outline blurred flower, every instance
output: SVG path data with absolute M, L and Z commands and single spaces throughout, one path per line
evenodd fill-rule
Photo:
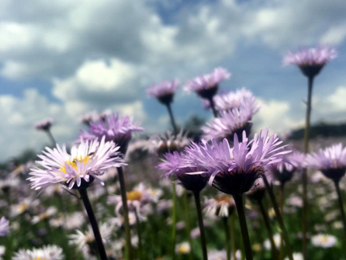
M 29 197 L 30 198 L 24 198 L 21 202 L 21 203 L 11 206 L 11 217 L 14 217 L 19 215 L 27 211 L 32 208 L 34 208 L 39 205 L 39 201 L 35 199 L 35 200 Z
M 96 111 L 93 111 L 89 112 L 81 116 L 79 121 L 84 124 L 88 126 L 90 126 L 91 123 L 97 122 L 100 118 L 97 112 Z
M 35 224 L 46 219 L 48 219 L 53 216 L 57 213 L 57 209 L 55 207 L 51 206 L 47 208 L 44 212 L 37 216 L 35 216 L 33 217 L 31 222 L 34 224 Z
M 174 94 L 179 85 L 179 80 L 175 79 L 171 81 L 164 81 L 157 84 L 152 85 L 151 87 L 147 89 L 147 94 L 152 97 L 157 98 L 160 102 L 164 104 L 168 104 L 172 102 Z
M 205 206 L 204 210 L 207 215 L 212 216 L 227 217 L 232 214 L 233 211 L 235 207 L 235 204 L 232 197 L 228 195 L 222 194 L 221 194 L 216 197 L 210 199 L 206 199 L 205 203 Z
M 190 233 L 191 238 L 196 238 L 200 236 L 200 231 L 199 227 L 195 227 L 197 228 L 192 229 Z
M 337 240 L 335 236 L 322 234 L 317 234 L 319 235 L 312 236 L 311 239 L 312 244 L 317 247 L 327 248 L 335 246 L 337 242 Z
M 185 88 L 186 91 L 193 91 L 203 98 L 207 99 L 211 98 L 216 94 L 218 87 L 219 83 L 226 79 L 230 78 L 231 74 L 224 69 L 225 68 L 217 67 L 219 68 L 215 68 L 213 72 L 205 75 L 199 76 L 187 82 Z
M 262 200 L 265 195 L 266 189 L 263 179 L 264 178 L 258 178 L 253 186 L 246 194 L 246 195 L 250 200 L 259 201 L 257 200 Z M 266 172 L 262 174 L 264 174 L 268 175 Z
M 277 248 L 279 248 L 281 243 L 281 238 L 280 234 L 277 234 L 273 235 L 273 237 L 274 243 Z M 263 244 L 264 248 L 267 250 L 271 250 L 271 244 L 269 239 L 266 239 Z
M 208 253 L 208 259 L 211 260 L 226 260 L 227 258 L 227 254 L 226 250 L 209 250 Z
M 133 118 L 128 116 L 122 118 L 117 114 L 111 114 L 103 120 L 101 120 L 97 123 L 90 123 L 90 128 L 88 131 L 82 130 L 79 136 L 79 140 L 100 140 L 104 137 L 106 141 L 112 141 L 116 143 L 116 144 L 120 146 L 120 151 L 125 154 L 129 142 L 132 136 L 132 132 L 137 132 L 145 130 L 141 127 L 140 127 L 138 123 L 133 123 Z
M 342 221 L 334 221 L 332 225 L 334 229 L 339 230 L 343 228 L 343 224 Z
M 0 260 L 4 259 L 2 258 L 5 253 L 6 249 L 4 246 L 0 246 Z
M 179 254 L 186 254 L 190 253 L 191 250 L 190 245 L 188 242 L 182 242 L 184 243 L 177 244 L 176 247 L 176 253 Z
M 38 130 L 49 131 L 54 122 L 53 119 L 49 118 L 46 119 L 35 124 L 35 128 Z
M 0 182 L 0 189 L 3 193 L 7 194 L 6 193 L 10 192 L 11 189 L 18 186 L 20 183 L 20 182 L 19 178 L 15 177 L 10 177 L 12 178 L 1 179 Z
M 175 177 L 181 184 L 185 189 L 195 192 L 199 192 L 206 186 L 207 182 L 207 178 L 201 175 L 196 175 L 190 174 L 198 172 L 198 167 L 190 166 L 186 161 L 187 159 L 185 154 L 181 154 L 176 151 L 172 153 L 166 153 L 162 162 L 156 167 L 159 169 L 165 171 L 164 177 Z
M 303 260 L 304 258 L 302 253 L 298 253 L 296 252 L 294 253 L 293 254 L 293 260 Z M 285 260 L 289 260 L 288 256 L 287 258 L 286 256 Z
M 244 131 L 242 143 L 238 141 L 238 136 L 234 134 L 234 147 L 231 148 L 227 139 L 223 139 L 219 144 L 216 140 L 212 140 L 211 144 L 203 144 L 199 145 L 192 143 L 185 151 L 187 154 L 189 164 L 200 168 L 199 172 L 194 174 L 207 173 L 209 177 L 209 184 L 221 191 L 228 194 L 242 194 L 248 191 L 253 185 L 256 179 L 263 174 L 264 168 L 269 165 L 280 162 L 282 156 L 290 152 L 282 144 L 277 135 L 269 136 L 269 130 L 255 134 L 253 140 L 249 141 Z
M 248 108 L 250 107 L 242 106 L 238 109 L 233 109 L 229 111 L 225 111 L 219 112 L 219 117 L 215 118 L 211 121 L 201 128 L 204 133 L 202 138 L 206 141 L 213 139 L 221 139 L 226 138 L 232 142 L 234 134 L 237 134 L 241 139 L 243 130 L 248 136 L 250 133 L 252 124 L 251 120 L 253 115 L 253 111 Z
M 67 221 L 64 223 L 64 227 L 68 230 L 74 230 L 78 228 L 84 224 L 85 222 L 85 214 L 84 214 L 81 212 L 74 212 L 66 216 Z
M 333 59 L 337 58 L 337 53 L 335 49 L 326 46 L 326 47 L 319 46 L 316 48 L 308 48 L 299 50 L 295 52 L 290 52 L 284 57 L 283 62 L 284 65 L 293 64 L 298 66 L 306 77 L 313 77 L 317 75 L 321 70 L 326 63 Z
M 185 147 L 190 144 L 191 140 L 187 137 L 187 133 L 184 133 L 182 129 L 177 135 L 172 134 L 169 130 L 166 134 L 159 135 L 155 135 L 150 138 L 147 148 L 152 153 L 156 153 L 160 156 L 166 153 L 176 151 L 181 152 L 184 148 Z
M 324 149 L 320 149 L 317 153 L 312 153 L 307 156 L 307 163 L 310 167 L 321 171 L 326 177 L 335 181 L 339 181 L 345 175 L 346 169 L 346 148 L 339 144 L 333 145 Z
M 290 206 L 299 207 L 301 208 L 303 206 L 303 202 L 301 197 L 295 195 L 291 195 L 287 200 L 286 204 Z
M 44 260 L 63 260 L 64 258 L 63 251 L 60 247 L 53 245 L 48 245 L 41 248 L 35 248 L 31 250 L 27 250 L 23 249 L 19 250 L 12 259 L 13 260 Z
M 8 236 L 6 235 L 9 233 L 10 233 L 9 221 L 4 217 L 3 216 L 0 220 L 0 237 Z
M 98 176 L 102 175 L 106 169 L 113 167 L 120 167 L 126 165 L 123 160 L 119 155 L 119 147 L 112 142 L 105 142 L 105 138 L 102 138 L 100 144 L 97 140 L 89 142 L 82 141 L 80 145 L 74 145 L 71 149 L 71 154 L 67 153 L 65 145 L 61 148 L 58 144 L 53 150 L 47 147 L 43 154 L 37 156 L 42 160 L 36 162 L 37 166 L 31 169 L 29 180 L 33 189 L 38 190 L 57 183 L 67 184 L 69 189 L 82 187 L 80 185 L 88 185 L 95 179 L 104 184 L 99 180 Z

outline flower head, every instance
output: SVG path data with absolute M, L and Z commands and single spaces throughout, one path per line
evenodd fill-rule
M 195 173 L 202 169 L 197 167 L 190 164 L 189 159 L 184 153 L 180 153 L 176 151 L 172 153 L 166 153 L 162 162 L 156 167 L 159 169 L 165 171 L 164 177 L 173 177 L 177 179 L 185 189 L 192 191 L 197 192 L 201 191 L 206 185 L 208 180 L 206 176 L 200 175 L 190 174 Z
M 38 130 L 47 131 L 49 131 L 54 122 L 53 119 L 49 118 L 46 119 L 41 121 L 35 124 L 35 128 Z
M 120 146 L 120 151 L 125 154 L 128 143 L 130 140 L 133 132 L 137 132 L 145 130 L 137 123 L 133 123 L 132 117 L 126 116 L 122 118 L 117 114 L 111 114 L 103 120 L 101 120 L 97 123 L 90 123 L 90 129 L 87 131 L 83 129 L 79 137 L 82 140 L 101 140 L 104 136 L 106 141 L 112 141 Z
M 160 83 L 152 85 L 151 87 L 147 89 L 147 93 L 149 96 L 157 98 L 160 102 L 164 104 L 168 104 L 172 102 L 174 94 L 179 85 L 179 80 L 175 79 L 171 81 L 164 81 Z
M 332 247 L 336 245 L 337 241 L 336 237 L 331 235 L 317 234 L 319 235 L 312 236 L 311 239 L 312 244 L 317 247 L 327 248 Z
M 248 136 L 250 133 L 252 124 L 251 120 L 253 115 L 254 115 L 254 111 L 248 106 L 240 106 L 239 108 L 235 108 L 229 111 L 225 111 L 219 112 L 219 117 L 215 118 L 204 126 L 201 128 L 204 133 L 202 138 L 206 141 L 213 139 L 220 139 L 226 138 L 229 140 L 233 140 L 233 135 L 236 134 L 241 137 L 244 130 L 245 130 Z
M 190 165 L 200 168 L 200 172 L 205 173 L 209 176 L 209 184 L 223 192 L 228 194 L 235 195 L 242 194 L 248 191 L 253 185 L 255 181 L 264 171 L 265 167 L 281 161 L 283 155 L 289 153 L 282 144 L 277 135 L 269 136 L 269 130 L 255 134 L 253 140 L 249 141 L 244 130 L 243 135 L 242 142 L 239 142 L 237 135 L 234 135 L 234 141 L 233 148 L 231 148 L 227 139 L 223 139 L 223 142 L 217 142 L 214 138 L 210 144 L 193 144 L 185 150 L 188 155 Z
M 53 245 L 48 245 L 41 248 L 35 248 L 31 250 L 26 250 L 22 249 L 18 251 L 12 259 L 15 260 L 36 260 L 40 259 L 49 260 L 63 260 L 64 258 L 63 251 L 60 247 Z
M 312 168 L 319 170 L 327 177 L 335 181 L 339 181 L 345 174 L 346 170 L 346 147 L 343 147 L 341 143 L 333 145 L 324 149 L 320 149 L 318 152 L 307 155 L 307 165 Z
M 9 221 L 4 217 L 3 216 L 0 220 L 0 237 L 7 236 L 8 233 L 10 233 Z
M 214 198 L 208 199 L 205 202 L 205 206 L 204 210 L 207 215 L 212 216 L 227 217 L 231 215 L 235 207 L 235 204 L 233 199 L 230 195 L 221 194 Z
M 29 180 L 33 189 L 38 190 L 57 183 L 68 185 L 69 189 L 83 187 L 84 185 L 88 186 L 94 179 L 99 180 L 98 176 L 102 175 L 104 171 L 112 167 L 120 167 L 125 165 L 122 158 L 119 155 L 119 147 L 112 142 L 105 142 L 105 138 L 102 138 L 100 142 L 96 140 L 91 142 L 87 141 L 82 141 L 81 144 L 72 146 L 70 154 L 67 152 L 65 146 L 61 147 L 58 145 L 53 149 L 46 147 L 46 151 L 43 151 L 41 155 L 37 155 L 42 161 L 36 161 L 37 166 L 31 169 Z
M 94 123 L 98 121 L 100 118 L 99 114 L 95 111 L 90 111 L 92 112 L 88 112 L 81 116 L 79 120 L 81 124 L 82 123 L 86 125 L 89 126 L 90 126 L 90 123 Z
M 188 81 L 185 87 L 186 91 L 193 91 L 203 98 L 207 99 L 211 98 L 216 94 L 218 87 L 219 83 L 226 79 L 230 78 L 230 76 L 231 76 L 229 72 L 223 68 L 219 67 L 216 67 L 212 73 L 203 75 L 197 77 L 192 80 Z
M 335 49 L 328 47 L 319 46 L 316 48 L 310 48 L 302 49 L 298 51 L 294 52 L 290 52 L 284 57 L 283 61 L 284 65 L 293 64 L 298 66 L 306 77 L 313 77 L 317 75 L 321 70 L 326 63 L 333 59 L 337 58 L 337 53 Z

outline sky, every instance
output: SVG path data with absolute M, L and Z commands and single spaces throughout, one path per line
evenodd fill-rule
M 17 0 L 1 0 L 0 16 L 0 161 L 6 160 L 28 148 L 38 150 L 49 141 L 44 134 L 35 130 L 33 124 L 47 117 L 53 118 L 56 123 L 52 129 L 53 135 L 61 143 L 74 141 L 81 127 L 79 120 L 83 113 L 94 110 L 101 112 L 109 109 L 122 115 L 129 114 L 142 124 L 148 132 L 163 132 L 169 128 L 169 118 L 163 106 L 146 95 L 145 89 L 156 82 L 178 78 L 183 86 L 186 80 L 211 71 L 219 65 L 232 72 L 232 77 L 221 84 L 220 88 L 230 91 L 245 87 L 254 93 L 263 107 L 254 120 L 255 130 L 269 128 L 275 132 L 283 133 L 303 125 L 305 110 L 304 100 L 307 92 L 307 81 L 295 66 L 282 67 L 282 58 L 289 50 L 325 44 L 335 47 L 338 52 L 338 58 L 329 63 L 315 81 L 313 101 L 313 122 L 340 122 L 346 120 L 346 57 L 346 1 L 342 0 L 245 0 L 190 1 L 174 0 L 81 0 L 77 1 L 63 0 L 50 1 L 40 0 L 31 0 L 20 5 Z M 199 115 L 207 120 L 211 118 L 211 113 L 203 109 L 199 98 L 194 93 L 186 94 L 181 87 L 175 97 L 173 107 L 178 123 L 182 124 L 192 115 Z

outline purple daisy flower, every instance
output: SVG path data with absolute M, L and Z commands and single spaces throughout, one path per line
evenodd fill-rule
M 219 117 L 214 119 L 206 124 L 206 125 L 202 127 L 203 135 L 203 140 L 207 141 L 213 139 L 219 139 L 226 138 L 233 141 L 233 135 L 236 134 L 241 137 L 244 130 L 246 131 L 247 135 L 249 135 L 251 130 L 252 122 L 251 122 L 253 115 L 259 110 L 253 110 L 254 107 L 243 105 L 238 108 L 232 109 L 233 110 L 219 112 Z
M 10 233 L 9 221 L 4 217 L 3 216 L 0 220 L 0 237 L 8 236 L 6 235 L 9 233 Z
M 75 188 L 86 187 L 91 184 L 94 179 L 98 180 L 103 186 L 103 182 L 98 177 L 102 175 L 108 169 L 114 167 L 121 167 L 126 165 L 123 160 L 119 155 L 119 146 L 117 146 L 112 142 L 105 142 L 105 137 L 103 137 L 101 141 L 96 140 L 88 142 L 82 141 L 81 144 L 72 146 L 70 154 L 67 152 L 65 146 L 61 147 L 58 145 L 53 149 L 46 147 L 46 151 L 43 151 L 41 155 L 37 155 L 42 161 L 36 161 L 37 166 L 31 169 L 29 180 L 33 189 L 38 190 L 59 183 L 67 185 L 69 189 Z
M 50 118 L 46 118 L 48 119 L 45 119 L 35 124 L 35 128 L 38 130 L 47 131 L 49 131 L 54 122 L 54 120 Z
M 84 140 L 101 140 L 104 136 L 106 141 L 112 141 L 116 143 L 116 144 L 120 146 L 120 150 L 124 155 L 126 152 L 127 146 L 132 136 L 132 132 L 137 132 L 145 130 L 141 127 L 140 127 L 138 123 L 133 123 L 133 118 L 128 116 L 122 118 L 117 114 L 111 114 L 103 120 L 101 120 L 97 123 L 90 123 L 90 130 L 82 130 L 81 134 L 79 135 L 79 139 Z
M 320 149 L 318 152 L 309 154 L 307 157 L 307 165 L 312 168 L 319 170 L 327 177 L 337 182 L 345 175 L 346 169 L 346 147 L 343 147 L 341 143 L 333 145 L 324 149 Z
M 219 83 L 225 80 L 226 79 L 230 78 L 231 74 L 225 69 L 220 67 L 216 67 L 212 73 L 199 76 L 187 82 L 185 88 L 186 91 L 193 91 L 203 98 L 208 99 L 212 97 L 216 94 L 218 87 Z
M 185 149 L 190 165 L 201 168 L 200 172 L 209 174 L 209 183 L 222 192 L 233 195 L 238 195 L 247 192 L 253 185 L 255 181 L 264 171 L 264 167 L 280 162 L 283 156 L 291 151 L 285 149 L 287 145 L 281 145 L 282 143 L 276 135 L 269 136 L 269 130 L 254 135 L 256 136 L 249 142 L 245 132 L 243 132 L 242 142 L 239 142 L 237 135 L 234 135 L 234 145 L 232 149 L 226 137 L 222 142 L 218 142 L 214 139 L 209 143 L 198 145 L 193 143 L 191 146 Z
M 171 81 L 164 81 L 160 83 L 152 85 L 151 87 L 147 89 L 147 94 L 152 97 L 157 98 L 160 102 L 164 104 L 168 104 L 172 102 L 174 94 L 179 85 L 179 83 L 178 79 L 175 79 Z
M 172 153 L 166 153 L 162 162 L 156 167 L 160 170 L 165 171 L 164 177 L 173 177 L 177 179 L 182 185 L 186 189 L 194 192 L 198 192 L 202 190 L 206 186 L 208 179 L 202 173 L 204 172 L 202 168 L 199 168 L 191 165 L 188 161 L 188 159 L 185 154 L 175 151 Z M 200 175 L 195 173 L 200 173 Z
M 276 180 L 283 184 L 292 179 L 293 175 L 296 170 L 303 169 L 305 166 L 305 156 L 303 153 L 296 151 L 284 156 L 282 161 L 279 163 L 270 167 L 271 170 Z
M 285 56 L 283 60 L 283 64 L 286 65 L 293 64 L 298 66 L 306 77 L 314 77 L 319 73 L 326 63 L 333 59 L 337 58 L 337 53 L 335 49 L 327 46 L 323 47 L 324 46 L 319 46 L 316 48 L 307 48 L 299 50 L 295 52 L 290 52 Z

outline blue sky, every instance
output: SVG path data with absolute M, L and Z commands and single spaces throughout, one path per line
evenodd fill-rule
M 313 121 L 346 121 L 346 81 L 344 69 L 346 65 L 346 2 L 342 0 L 327 1 L 323 0 L 249 0 L 245 1 L 227 0 L 212 1 L 102 0 L 97 1 L 85 0 L 78 1 L 60 0 L 52 2 L 32 0 L 29 5 L 19 6 L 15 1 L 3 0 L 0 12 L 0 161 L 16 155 L 26 148 L 40 149 L 47 141 L 44 136 L 33 129 L 34 123 L 47 117 L 53 117 L 57 122 L 52 131 L 59 143 L 73 141 L 80 129 L 79 118 L 83 113 L 93 110 L 101 111 L 108 109 L 125 114 L 132 114 L 150 132 L 168 129 L 169 122 L 166 112 L 157 101 L 147 98 L 145 90 L 150 84 L 167 79 L 179 78 L 182 84 L 188 79 L 197 75 L 210 72 L 215 66 L 223 66 L 232 73 L 231 79 L 223 83 L 221 88 L 231 90 L 246 87 L 255 93 L 263 107 L 254 120 L 256 130 L 266 127 L 281 133 L 302 125 L 304 118 L 304 106 L 302 102 L 306 95 L 306 80 L 294 66 L 282 67 L 282 57 L 288 50 L 320 44 L 330 44 L 338 50 L 338 58 L 326 66 L 315 81 Z M 178 122 L 183 123 L 192 113 L 208 118 L 212 115 L 201 108 L 200 100 L 193 94 L 189 95 L 180 90 L 175 98 L 174 109 Z

